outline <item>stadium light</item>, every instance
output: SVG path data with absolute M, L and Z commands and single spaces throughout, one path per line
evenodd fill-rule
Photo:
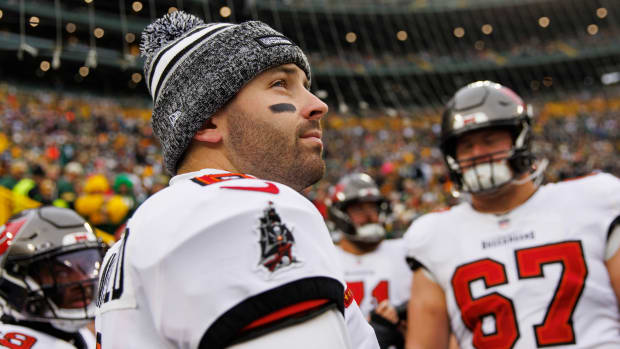
M 228 6 L 225 6 L 221 7 L 219 12 L 221 17 L 224 18 L 226 18 L 230 16 L 232 12 L 230 8 Z
M 539 18 L 538 23 L 540 27 L 544 28 L 548 27 L 550 23 L 550 19 L 548 17 L 544 16 Z
M 89 4 L 93 2 L 93 0 L 84 0 L 85 3 Z
M 488 24 L 484 24 L 481 28 L 481 30 L 485 35 L 489 35 L 493 32 L 493 28 L 492 25 Z
M 83 66 L 79 68 L 79 75 L 82 77 L 86 77 L 89 73 L 89 68 L 85 66 Z
M 102 38 L 104 35 L 104 31 L 103 29 L 98 27 L 99 28 L 95 28 L 93 32 L 94 36 L 98 39 Z
M 588 24 L 587 30 L 588 34 L 592 35 L 596 35 L 598 33 L 599 29 L 597 25 L 595 24 L 590 24 L 589 26 Z
M 132 9 L 134 12 L 138 12 L 142 10 L 143 8 L 143 4 L 139 1 L 134 1 L 132 4 Z
M 168 10 L 168 14 L 172 13 L 173 12 L 177 11 L 179 10 L 175 7 L 170 7 Z
M 0 20 L 3 16 L 3 12 L 0 8 Z
M 72 23 L 73 22 L 68 22 L 65 27 L 66 31 L 69 33 L 74 33 L 76 30 L 77 29 L 76 24 Z
M 399 41 L 403 41 L 407 40 L 408 36 L 407 32 L 403 30 L 397 32 L 397 38 Z
M 33 17 L 30 17 L 29 22 L 30 26 L 35 27 L 37 27 L 39 25 L 40 21 L 39 17 L 35 16 L 31 16 Z
M 484 41 L 480 40 L 477 40 L 474 45 L 475 49 L 479 51 L 483 50 L 485 48 L 485 44 Z
M 41 71 L 45 72 L 49 70 L 51 66 L 49 61 L 45 60 L 44 60 L 40 63 L 40 67 Z
M 456 27 L 453 31 L 454 36 L 458 38 L 462 38 L 465 34 L 465 29 L 461 27 Z
M 142 80 L 142 76 L 141 74 L 136 72 L 132 74 L 131 79 L 133 82 L 137 84 L 138 83 Z
M 129 43 L 133 43 L 135 41 L 136 37 L 134 33 L 127 33 L 125 36 L 125 40 Z
M 608 13 L 607 9 L 603 7 L 596 9 L 596 13 L 597 17 L 602 19 L 606 17 Z
M 357 34 L 353 32 L 348 32 L 345 36 L 345 40 L 349 43 L 354 43 L 357 39 Z

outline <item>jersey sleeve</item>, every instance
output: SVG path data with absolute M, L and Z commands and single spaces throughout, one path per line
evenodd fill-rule
M 607 259 L 611 258 L 617 252 L 620 247 L 620 179 L 610 174 L 604 173 L 600 173 L 585 179 L 591 183 L 588 187 L 583 189 L 585 193 L 590 199 L 591 203 L 600 214 L 606 235 L 607 243 L 605 257 Z
M 408 264 L 412 271 L 415 271 L 421 268 L 432 274 L 432 257 L 430 254 L 432 250 L 433 238 L 433 222 L 436 214 L 432 213 L 421 217 L 414 221 L 403 237 L 405 246 L 405 257 Z
M 142 307 L 157 335 L 175 347 L 223 347 L 255 321 L 278 310 L 307 300 L 324 299 L 342 304 L 343 285 L 339 278 L 339 266 L 333 263 L 333 246 L 322 218 L 316 209 L 299 194 L 284 186 L 272 187 L 259 180 L 228 181 L 223 185 L 208 188 L 192 187 L 181 194 L 189 195 L 181 199 L 175 196 L 161 206 L 145 207 L 148 211 L 133 218 L 127 245 L 127 255 L 132 257 L 128 267 L 135 271 L 136 296 L 138 307 Z M 181 206 L 182 210 L 174 209 L 175 204 Z
M 581 208 L 582 215 L 590 218 L 595 224 L 591 230 L 606 235 L 599 238 L 606 240 L 606 245 L 605 258 L 607 259 L 614 255 L 620 246 L 620 237 L 617 236 L 618 229 L 613 229 L 620 219 L 620 179 L 611 174 L 599 172 L 595 172 L 587 176 L 565 181 L 558 184 L 558 196 L 570 202 L 577 207 Z
M 590 200 L 588 200 L 600 210 L 603 217 L 604 217 L 607 227 L 611 227 L 611 223 L 620 215 L 620 179 L 613 175 L 606 173 L 599 173 L 584 180 L 590 185 L 583 187 L 584 194 L 588 196 Z
M 379 345 L 375 333 L 373 329 L 363 315 L 355 300 L 353 300 L 345 310 L 345 321 L 349 334 L 350 341 L 354 349 L 379 349 Z

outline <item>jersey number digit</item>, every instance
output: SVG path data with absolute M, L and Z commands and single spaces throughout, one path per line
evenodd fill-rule
M 553 244 L 518 250 L 515 252 L 519 278 L 522 279 L 544 277 L 542 266 L 553 263 L 560 263 L 563 267 L 563 272 L 555 292 L 553 299 L 549 305 L 543 322 L 535 326 L 537 343 L 539 347 L 575 343 L 575 336 L 572 324 L 572 316 L 585 284 L 585 280 L 588 273 L 584 258 L 582 246 L 579 241 L 569 241 L 561 243 Z
M 31 348 L 37 342 L 36 338 L 21 333 L 15 332 L 9 332 L 4 335 L 4 338 L 0 338 L 0 347 L 4 348 L 17 349 L 27 349 Z
M 463 321 L 473 334 L 473 345 L 477 348 L 484 348 L 507 349 L 512 347 L 519 337 L 519 332 L 516 322 L 514 307 L 511 300 L 496 292 L 477 298 L 472 297 L 470 285 L 473 281 L 483 279 L 487 288 L 508 283 L 504 265 L 491 259 L 483 259 L 458 267 L 452 278 L 452 284 L 456 300 L 461 312 Z M 494 333 L 484 334 L 482 327 L 482 319 L 488 316 L 494 316 L 496 328 Z
M 387 280 L 382 280 L 372 290 L 371 294 L 378 304 L 384 300 L 388 299 L 388 295 L 389 285 Z M 354 298 L 359 306 L 364 298 L 364 281 L 357 281 L 355 282 L 347 282 L 347 287 L 354 293 Z
M 539 347 L 551 346 L 576 343 L 572 323 L 572 315 L 583 289 L 587 272 L 581 241 L 569 241 L 518 250 L 515 253 L 519 279 L 544 277 L 542 266 L 553 263 L 560 263 L 564 268 L 554 295 L 542 323 L 535 326 L 536 339 Z M 465 324 L 473 332 L 473 345 L 477 348 L 512 348 L 520 336 L 513 304 L 511 300 L 496 292 L 477 298 L 472 298 L 470 284 L 482 278 L 487 288 L 508 283 L 504 265 L 491 259 L 483 259 L 459 266 L 452 277 L 452 284 L 457 304 L 461 310 L 462 318 Z M 494 333 L 486 334 L 482 332 L 482 319 L 488 316 L 495 317 L 496 328 Z

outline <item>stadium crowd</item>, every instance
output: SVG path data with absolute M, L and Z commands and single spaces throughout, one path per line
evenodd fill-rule
M 43 203 L 73 208 L 100 229 L 113 234 L 139 204 L 166 185 L 169 178 L 161 165 L 161 156 L 150 126 L 150 112 L 148 101 L 115 99 L 68 93 L 58 93 L 3 84 L 0 89 L 0 186 Z M 330 113 L 324 123 L 324 138 L 327 169 L 325 178 L 305 192 L 325 216 L 330 199 L 332 185 L 347 173 L 362 171 L 372 176 L 391 203 L 388 231 L 392 236 L 400 236 L 412 220 L 422 214 L 454 203 L 458 198 L 453 195 L 440 152 L 435 146 L 438 135 L 440 114 L 434 110 L 394 117 L 380 112 L 365 112 L 366 115 Z M 544 175 L 547 181 L 556 181 L 580 175 L 597 168 L 620 176 L 620 165 L 617 160 L 620 149 L 620 127 L 617 114 L 620 110 L 620 100 L 588 94 L 570 96 L 558 102 L 543 101 L 535 103 L 535 151 L 551 161 Z

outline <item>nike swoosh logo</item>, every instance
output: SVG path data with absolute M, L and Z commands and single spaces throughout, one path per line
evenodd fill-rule
M 242 190 L 263 192 L 272 194 L 276 194 L 280 193 L 278 187 L 274 184 L 269 182 L 264 183 L 268 185 L 265 187 L 253 187 L 231 186 L 223 186 L 219 188 L 225 189 Z

